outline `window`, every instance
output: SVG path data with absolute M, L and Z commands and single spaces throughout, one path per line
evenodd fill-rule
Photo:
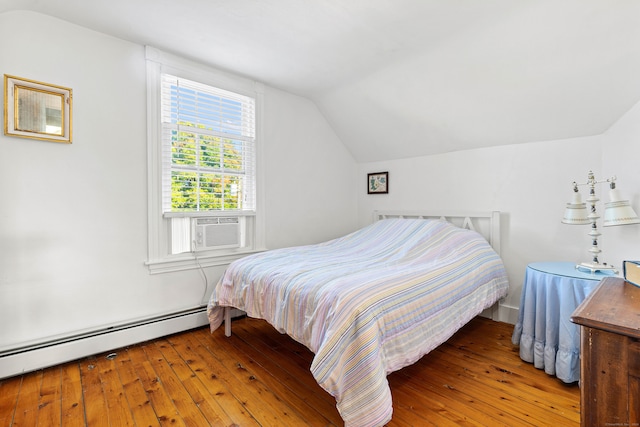
M 163 212 L 241 211 L 246 212 L 255 212 L 255 100 L 249 97 L 167 74 L 162 74 L 162 92 L 161 96 L 162 114 L 163 175 L 162 189 Z
M 149 164 L 149 258 L 148 262 L 151 272 L 172 271 L 204 265 L 216 265 L 260 248 L 262 240 L 261 216 L 258 207 L 258 175 L 259 145 L 258 118 L 262 97 L 261 85 L 180 59 L 151 48 L 147 48 L 148 128 Z

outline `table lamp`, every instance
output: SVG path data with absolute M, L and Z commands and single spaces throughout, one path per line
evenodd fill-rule
M 610 185 L 609 202 L 605 203 L 603 226 L 627 225 L 640 223 L 640 219 L 631 206 L 628 200 L 623 200 L 615 184 L 616 177 L 614 176 L 606 180 L 597 181 L 592 171 L 589 171 L 586 183 L 572 183 L 573 191 L 571 202 L 567 203 L 562 223 L 573 225 L 582 225 L 591 224 L 591 229 L 588 234 L 591 238 L 592 243 L 588 251 L 592 256 L 592 261 L 577 264 L 576 268 L 592 271 L 611 271 L 618 273 L 614 266 L 599 262 L 599 255 L 602 251 L 598 248 L 598 238 L 601 234 L 598 230 L 597 221 L 600 217 L 596 209 L 596 204 L 599 200 L 596 195 L 595 188 L 596 184 L 608 182 Z M 587 209 L 586 204 L 582 202 L 578 187 L 586 184 L 589 188 L 589 194 L 586 201 L 591 208 Z

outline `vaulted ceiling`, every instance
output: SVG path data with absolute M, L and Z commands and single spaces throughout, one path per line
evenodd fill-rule
M 602 133 L 640 100 L 640 1 L 632 0 L 95 0 L 0 0 L 0 12 L 23 9 L 45 14 L 143 45 L 149 45 L 254 79 L 313 100 L 357 161 L 378 161 L 498 145 L 588 136 Z

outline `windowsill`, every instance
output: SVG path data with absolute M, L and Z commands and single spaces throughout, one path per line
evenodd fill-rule
M 249 217 L 255 217 L 256 215 L 255 211 L 231 210 L 220 210 L 216 211 L 185 211 L 167 212 L 163 212 L 163 218 L 189 218 L 212 217 L 242 217 L 240 216 Z
M 236 260 L 249 255 L 265 251 L 267 249 L 253 249 L 255 250 L 237 251 L 239 252 L 212 255 L 203 254 L 199 254 L 196 260 L 194 253 L 188 253 L 169 256 L 163 259 L 149 260 L 145 262 L 150 274 L 159 274 L 201 268 L 227 265 Z

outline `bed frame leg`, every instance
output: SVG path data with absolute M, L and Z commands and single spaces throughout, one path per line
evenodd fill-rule
M 231 308 L 229 307 L 224 307 L 224 316 L 225 332 L 225 336 L 230 337 L 231 335 Z

